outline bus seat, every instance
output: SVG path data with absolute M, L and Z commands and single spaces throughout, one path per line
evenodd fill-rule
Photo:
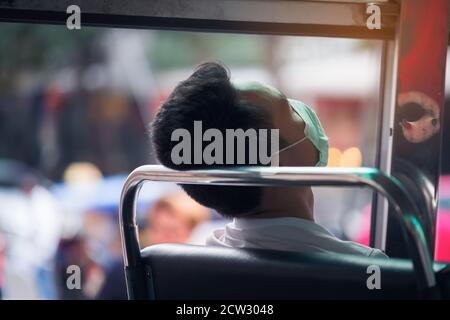
M 316 253 L 312 254 L 256 249 L 241 249 L 173 244 L 161 244 L 148 247 L 140 251 L 145 270 L 148 298 L 168 300 L 175 299 L 322 299 L 413 299 L 417 297 L 415 274 L 411 261 L 394 259 L 379 259 L 350 255 Z M 449 298 L 450 278 L 450 265 L 435 263 L 434 268 L 442 296 Z M 380 279 L 381 289 L 368 290 L 367 281 L 372 273 L 367 269 L 371 264 L 380 266 Z

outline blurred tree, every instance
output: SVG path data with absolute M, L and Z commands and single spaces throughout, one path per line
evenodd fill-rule
M 153 67 L 158 71 L 189 67 L 196 65 L 205 60 L 214 60 L 237 66 L 243 65 L 247 66 L 264 64 L 266 57 L 264 53 L 266 46 L 267 37 L 263 36 L 213 33 L 203 33 L 181 32 L 163 31 L 165 32 L 156 32 L 154 36 L 154 45 L 150 48 L 149 52 Z
M 62 65 L 66 64 L 80 58 L 80 54 L 85 53 L 89 45 L 95 44 L 97 39 L 101 36 L 105 29 L 95 28 L 84 28 L 74 31 L 68 31 L 65 26 L 24 24 L 22 23 L 2 23 L 0 26 L 0 49 L 0 89 L 7 90 L 21 74 L 22 71 L 33 72 L 51 72 Z

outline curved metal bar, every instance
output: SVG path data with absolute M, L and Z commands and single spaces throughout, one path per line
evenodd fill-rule
M 424 171 L 411 162 L 401 159 L 397 159 L 394 163 L 393 168 L 395 172 L 395 176 L 400 182 L 415 201 L 414 201 L 419 209 L 423 229 L 431 256 L 433 257 L 434 253 L 436 230 L 436 218 L 434 214 L 437 209 L 437 202 L 435 197 L 436 191 L 436 187 Z
M 367 186 L 377 191 L 387 198 L 394 209 L 402 227 L 404 236 L 407 241 L 409 253 L 416 271 L 419 290 L 427 290 L 435 287 L 436 282 L 432 262 L 425 239 L 423 229 L 418 218 L 419 212 L 413 201 L 397 179 L 388 176 L 376 169 L 370 168 L 328 168 L 306 167 L 244 167 L 231 170 L 211 170 L 177 171 L 156 165 L 145 165 L 134 170 L 128 177 L 124 185 L 121 197 L 120 218 L 120 225 L 125 266 L 127 270 L 137 269 L 141 270 L 140 247 L 138 238 L 135 211 L 137 194 L 143 182 L 147 180 L 183 184 L 219 185 L 236 186 L 341 186 Z M 128 287 L 130 297 L 134 297 L 133 288 Z

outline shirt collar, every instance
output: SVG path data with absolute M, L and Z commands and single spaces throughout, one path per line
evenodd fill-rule
M 279 218 L 234 218 L 232 223 L 236 228 L 241 229 L 246 229 L 261 228 L 279 226 L 286 226 L 299 228 L 303 229 L 314 230 L 332 235 L 328 230 L 313 221 L 305 219 L 293 217 L 281 217 Z

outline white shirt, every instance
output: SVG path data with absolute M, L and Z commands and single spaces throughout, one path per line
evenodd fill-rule
M 371 257 L 388 258 L 381 250 L 370 248 L 354 242 L 340 240 L 323 227 L 309 220 L 291 217 L 284 217 L 282 218 L 256 219 L 250 219 L 236 218 L 225 226 L 225 228 L 215 230 L 206 241 L 207 245 L 231 247 L 236 248 L 256 248 L 312 253 L 316 252 L 329 253 L 356 254 Z

